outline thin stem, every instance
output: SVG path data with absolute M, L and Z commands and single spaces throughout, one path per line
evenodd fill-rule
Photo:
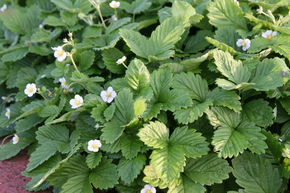
M 75 62 L 71 53 L 68 54 L 68 55 L 70 58 L 71 62 L 72 62 L 74 67 L 77 72 L 80 72 L 77 67 Z
M 128 68 L 125 64 L 124 62 L 120 63 L 127 69 Z
M 102 24 L 104 27 L 105 29 L 106 27 L 106 25 L 104 21 L 100 7 L 99 3 L 96 7 L 97 10 L 99 14 L 100 18 L 102 22 Z

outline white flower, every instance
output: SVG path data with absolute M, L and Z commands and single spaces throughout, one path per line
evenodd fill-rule
M 110 5 L 110 7 L 115 9 L 120 7 L 120 2 L 118 1 L 111 1 L 109 5 Z
M 123 64 L 126 60 L 127 59 L 126 56 L 123 56 L 123 57 L 117 60 L 116 63 L 119 64 Z
M 94 152 L 98 152 L 100 147 L 103 145 L 101 144 L 100 140 L 94 139 L 96 140 L 90 140 L 88 143 L 88 150 Z
M 59 77 L 59 81 L 61 84 L 61 88 L 63 88 L 67 89 L 68 87 L 68 83 L 64 77 L 60 78 Z
M 65 60 L 67 56 L 67 53 L 63 50 L 62 46 L 57 46 L 59 47 L 52 47 L 52 48 L 54 51 L 54 55 L 57 59 L 60 63 L 61 62 Z
M 6 4 L 2 4 L 4 5 L 0 8 L 0 12 L 4 12 L 7 8 L 7 5 Z
M 238 47 L 242 47 L 242 50 L 245 51 L 249 49 L 251 44 L 251 41 L 248 39 L 238 39 L 236 43 L 236 44 Z
M 100 95 L 103 101 L 107 103 L 111 103 L 117 95 L 116 93 L 110 85 L 107 90 L 103 90 Z
M 28 97 L 32 97 L 37 91 L 36 84 L 32 83 L 26 85 L 26 90 L 25 88 L 24 92 Z
M 39 27 L 41 29 L 43 29 L 44 25 L 43 24 L 39 24 L 38 28 Z
M 272 38 L 277 35 L 277 32 L 276 31 L 268 30 L 267 31 L 262 33 L 262 37 L 266 38 L 266 39 L 270 40 L 274 39 Z
M 82 106 L 84 102 L 83 103 L 83 98 L 79 95 L 75 95 L 74 99 L 71 99 L 70 102 L 71 108 L 75 109 L 81 107 Z
M 237 0 L 233 0 L 233 2 L 237 4 L 239 7 L 239 1 Z
M 5 117 L 6 115 L 7 119 L 11 119 L 10 118 L 11 113 L 10 108 L 6 108 Z
M 141 189 L 140 193 L 156 193 L 156 189 L 148 184 L 146 184 L 142 190 Z
M 118 19 L 116 15 L 112 15 L 111 18 L 112 21 L 117 21 Z
M 13 144 L 17 144 L 18 143 L 20 138 L 19 139 L 18 135 L 14 134 L 13 139 L 12 137 L 12 142 Z

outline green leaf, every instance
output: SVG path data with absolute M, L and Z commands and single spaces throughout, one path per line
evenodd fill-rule
M 74 53 L 74 58 L 80 69 L 82 71 L 88 70 L 93 64 L 95 59 L 95 52 L 91 50 L 84 50 L 86 51 L 78 52 L 75 54 Z
M 239 100 L 241 99 L 240 96 L 233 91 L 229 91 L 218 88 L 216 88 L 209 93 L 208 98 L 212 99 L 215 106 L 221 106 L 226 107 L 236 112 L 240 112 L 242 110 L 241 103 Z
M 242 10 L 234 1 L 222 0 L 214 0 L 213 2 L 209 3 L 208 8 L 208 12 L 209 10 L 208 16 L 210 24 L 211 24 L 218 28 L 229 26 L 233 26 L 237 29 L 242 29 L 247 30 L 246 20 L 244 18 L 244 14 Z
M 213 34 L 211 31 L 207 30 L 200 30 L 193 36 L 189 36 L 189 37 L 186 43 L 185 47 L 185 51 L 191 53 L 196 53 L 203 50 L 209 46 L 209 44 L 205 39 L 206 35 L 207 36 L 211 37 Z
M 128 13 L 137 14 L 145 11 L 150 8 L 150 7 L 152 3 L 150 1 L 146 0 L 138 0 L 134 1 L 130 4 L 126 2 L 122 2 L 121 4 L 121 8 L 125 9 Z
M 118 172 L 121 179 L 121 180 L 125 182 L 125 184 L 129 184 L 133 182 L 141 172 L 146 162 L 146 156 L 141 154 L 139 154 L 139 155 L 131 160 L 124 159 L 121 159 L 118 165 Z
M 33 114 L 29 116 L 16 122 L 15 129 L 18 133 L 26 131 L 34 127 L 43 121 L 44 119 L 41 118 L 35 114 Z
M 116 63 L 118 59 L 122 58 L 124 55 L 119 49 L 115 48 L 109 48 L 111 49 L 107 49 L 102 52 L 102 55 L 104 63 L 107 69 L 113 73 L 119 74 L 123 74 L 125 68 L 121 63 L 120 65 Z
M 172 87 L 182 93 L 187 94 L 193 99 L 200 101 L 204 101 L 205 100 L 208 93 L 208 85 L 206 80 L 202 79 L 200 75 L 196 75 L 190 72 L 186 73 L 181 73 L 174 76 L 174 80 L 172 84 Z
M 141 57 L 148 59 L 149 61 L 156 60 L 163 60 L 173 56 L 174 52 L 173 48 L 176 43 L 180 40 L 182 35 L 184 31 L 184 27 L 183 23 L 180 18 L 171 17 L 167 19 L 158 26 L 152 33 L 149 39 L 137 32 L 131 30 L 123 29 L 120 30 L 120 34 L 126 43 L 130 48 L 132 52 Z
M 258 193 L 278 193 L 279 190 L 282 184 L 282 180 L 279 173 L 278 169 L 272 165 L 270 161 L 261 156 L 248 153 L 244 153 L 244 154 L 236 158 L 232 162 L 234 168 L 233 173 L 237 180 L 236 181 L 239 185 L 245 189 L 245 192 Z
M 123 134 L 123 135 L 120 139 L 120 148 L 122 152 L 122 155 L 127 159 L 132 159 L 136 157 L 137 155 L 141 150 L 142 145 L 143 145 L 141 141 L 134 135 L 128 135 Z
M 205 38 L 207 41 L 208 42 L 213 45 L 219 49 L 230 53 L 234 55 L 240 55 L 241 53 L 236 51 L 235 49 L 228 45 L 224 43 L 210 37 L 205 37 Z
M 59 111 L 59 107 L 55 105 L 48 105 L 44 107 L 38 114 L 40 117 L 44 118 L 52 116 L 58 113 Z
M 205 138 L 199 133 L 192 129 L 188 129 L 187 127 L 179 127 L 174 129 L 174 131 L 170 137 L 170 139 L 169 144 L 178 147 L 184 151 L 186 157 L 196 158 L 201 156 L 207 154 L 208 150 L 209 150 L 208 145 Z
M 201 184 L 193 182 L 191 179 L 184 175 L 181 175 L 181 179 L 180 177 L 176 182 L 169 184 L 169 186 L 168 193 L 205 193 L 206 189 Z
M 91 3 L 90 5 L 89 1 L 83 0 L 76 0 L 72 2 L 73 1 L 61 0 L 51 0 L 51 2 L 55 4 L 55 5 L 72 13 L 77 13 L 81 12 L 86 14 L 87 13 L 91 10 Z
M 144 128 L 140 129 L 139 133 L 137 134 L 143 142 L 147 145 L 151 147 L 158 148 L 164 148 L 166 147 L 169 140 L 169 132 L 168 128 L 162 123 L 157 121 L 155 122 L 151 122 L 143 127 Z
M 143 171 L 145 175 L 145 178 L 144 176 L 143 181 L 149 184 L 151 184 L 151 186 L 157 187 L 157 186 L 161 188 L 166 188 L 168 185 L 169 184 L 165 181 L 159 178 L 154 167 L 151 165 L 147 165 L 146 167 L 145 165 L 144 171 Z
M 125 78 L 131 88 L 132 88 L 138 92 L 139 92 L 143 89 L 149 86 L 150 80 L 150 74 L 148 70 L 142 61 L 137 59 L 134 59 L 130 64 L 127 69 Z
M 122 134 L 124 130 L 126 125 L 134 118 L 134 105 L 133 96 L 129 89 L 123 89 L 118 95 L 115 100 L 116 109 L 113 118 L 110 122 L 107 122 L 102 130 L 102 139 L 109 143 L 112 143 L 118 139 Z
M 287 72 L 289 70 L 285 63 L 283 59 L 278 58 L 275 58 L 271 59 L 265 59 L 257 64 L 257 67 L 254 73 L 252 78 L 251 83 L 254 83 L 253 88 L 258 91 L 266 91 L 274 89 L 283 85 L 284 83 L 282 75 L 282 71 L 286 71 Z
M 238 154 L 243 152 L 247 147 L 253 152 L 260 154 L 260 153 L 264 153 L 267 146 L 265 142 L 264 143 L 265 137 L 261 132 L 261 128 L 255 126 L 254 123 L 246 122 L 245 121 L 241 122 L 240 114 L 227 109 L 226 108 L 216 107 L 207 112 L 209 120 L 213 126 L 218 127 L 214 134 L 212 142 L 214 146 L 214 151 L 218 152 L 219 155 L 225 158 L 227 157 L 238 156 Z
M 92 171 L 89 176 L 90 183 L 92 183 L 95 188 L 103 190 L 104 189 L 113 188 L 118 182 L 119 176 L 118 178 L 117 167 L 115 164 L 112 164 L 112 161 L 107 159 L 103 158 L 100 164 L 94 169 Z
M 47 141 L 47 143 L 36 148 L 36 150 L 30 155 L 29 162 L 27 166 L 26 171 L 31 171 L 46 161 L 51 157 L 57 152 L 57 148 L 56 147 L 53 143 L 48 143 Z
M 17 144 L 13 144 L 12 141 L 9 142 L 5 144 L 0 146 L 0 161 L 8 159 L 18 154 L 21 150 L 25 148 L 32 143 L 34 138 L 33 134 L 28 132 L 24 132 L 24 133 L 17 134 L 19 137 L 19 141 Z
M 242 64 L 241 61 L 236 61 L 228 52 L 224 52 L 219 50 L 217 50 L 213 52 L 213 56 L 215 60 L 215 64 L 216 64 L 218 70 L 226 77 L 231 81 L 237 85 L 244 83 L 249 81 L 251 74 L 247 67 Z
M 248 122 L 253 122 L 258 126 L 265 127 L 270 126 L 273 122 L 273 117 L 274 119 L 273 113 L 273 109 L 270 107 L 268 102 L 262 99 L 259 99 L 251 101 L 244 105 L 243 110 L 243 117 L 244 119 L 250 121 Z
M 183 150 L 178 146 L 170 146 L 162 149 L 154 150 L 150 156 L 151 160 L 150 164 L 151 164 L 156 171 L 157 176 L 163 180 L 164 181 L 169 182 L 177 178 L 179 178 L 180 174 L 183 170 L 183 168 L 185 165 L 185 159 Z
M 9 8 L 7 11 L 0 13 L 0 18 L 3 22 L 3 23 L 7 28 L 13 32 L 24 35 L 27 34 L 31 34 L 35 28 L 37 28 L 40 23 L 40 8 L 37 6 L 32 6 L 26 9 L 22 8 Z
M 22 47 L 20 48 L 13 50 L 15 51 L 10 51 L 10 52 L 3 55 L 1 59 L 4 62 L 14 62 L 23 58 L 27 55 L 29 51 L 27 47 Z
M 87 166 L 91 169 L 96 168 L 94 167 L 98 166 L 101 161 L 102 157 L 102 154 L 100 153 L 91 153 L 87 155 L 86 160 Z
M 185 175 L 189 177 L 192 180 L 197 183 L 209 185 L 211 185 L 215 183 L 222 183 L 222 181 L 228 178 L 229 178 L 229 173 L 230 173 L 232 169 L 229 165 L 227 161 L 216 156 L 218 155 L 215 154 L 209 154 L 200 158 L 194 159 L 190 159 L 187 164 L 185 168 Z

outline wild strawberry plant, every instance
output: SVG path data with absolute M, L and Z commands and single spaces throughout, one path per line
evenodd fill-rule
M 0 150 L 0 161 L 17 155 L 23 149 L 28 149 L 29 163 L 23 174 L 33 179 L 25 186 L 29 190 L 34 191 L 52 187 L 54 192 L 69 193 L 92 193 L 94 189 L 109 190 L 124 193 L 136 192 L 147 193 L 163 192 L 176 193 L 281 193 L 286 192 L 290 169 L 290 90 L 289 86 L 290 20 L 288 0 L 126 0 L 119 1 L 92 0 L 1 0 L 0 5 L 0 90 L 2 98 L 0 124 L 0 136 L 3 140 Z

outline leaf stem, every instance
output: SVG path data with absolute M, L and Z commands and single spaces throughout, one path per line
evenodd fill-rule
M 78 68 L 73 58 L 73 56 L 70 52 L 68 55 L 70 58 L 71 62 L 72 62 L 74 67 L 77 72 L 81 72 L 78 70 Z
M 99 3 L 96 7 L 97 10 L 101 20 L 102 24 L 104 27 L 105 29 L 106 27 L 106 25 L 102 15 L 101 9 Z

